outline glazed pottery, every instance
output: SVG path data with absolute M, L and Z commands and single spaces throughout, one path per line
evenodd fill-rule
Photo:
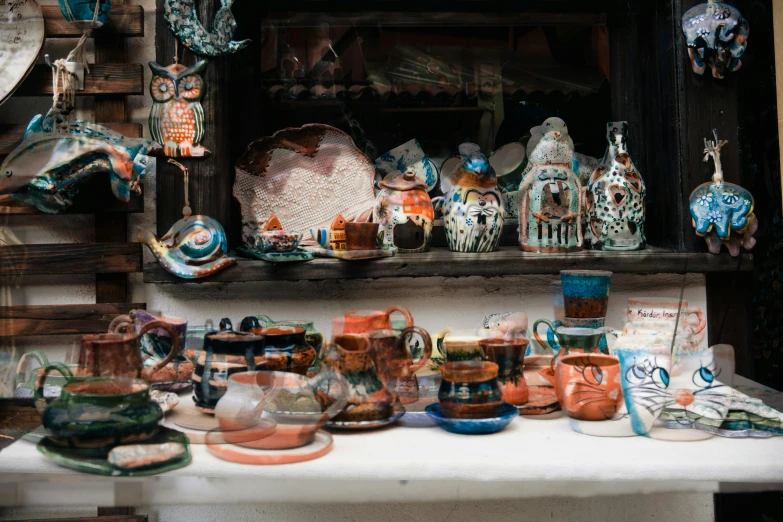
M 438 168 L 426 155 L 416 139 L 412 139 L 378 157 L 375 161 L 376 179 L 380 181 L 401 171 L 404 172 L 409 171 L 413 173 L 417 182 L 421 183 L 426 192 L 430 191 L 436 187 L 439 175 Z
M 34 350 L 22 354 L 17 364 L 14 397 L 17 398 L 32 398 L 38 382 L 42 379 L 43 373 L 45 368 L 50 365 L 49 361 L 45 354 L 40 351 Z M 60 393 L 60 388 L 68 382 L 67 377 L 62 375 L 50 375 L 46 381 L 42 396 L 46 399 L 57 397 Z M 34 359 L 38 364 L 38 368 L 31 371 L 26 374 L 24 370 L 25 364 L 28 359 Z M 76 365 L 69 366 L 69 374 L 75 373 Z
M 463 434 L 489 434 L 499 432 L 509 425 L 518 414 L 517 408 L 511 404 L 503 402 L 498 410 L 496 415 L 484 418 L 456 418 L 447 416 L 444 412 L 440 404 L 435 403 L 428 405 L 425 409 L 427 415 L 437 423 L 441 428 L 452 433 Z
M 373 250 L 377 249 L 379 223 L 369 223 L 349 222 L 345 224 L 345 239 L 346 249 L 350 251 L 354 251 L 358 250 L 363 251 Z
M 318 364 L 323 353 L 324 341 L 324 336 L 317 331 L 312 321 L 295 319 L 281 320 L 276 321 L 265 315 L 255 316 L 263 327 L 269 327 L 284 326 L 305 328 L 305 338 L 307 342 L 316 351 L 316 362 L 313 364 Z
M 646 203 L 646 188 L 643 180 L 630 158 L 626 147 L 628 128 L 627 122 L 621 121 L 607 123 L 607 133 L 608 147 L 600 166 L 590 176 L 586 194 L 586 225 L 585 241 L 592 249 L 611 251 L 629 251 L 642 249 L 646 246 L 645 225 Z
M 607 271 L 575 270 L 569 270 L 560 272 L 564 300 L 565 316 L 573 318 L 603 318 L 607 316 L 608 302 L 612 273 Z
M 605 334 L 605 330 L 601 328 L 569 327 L 562 326 L 556 327 L 552 322 L 542 319 L 535 322 L 533 328 L 534 336 L 539 344 L 543 347 L 551 349 L 557 357 L 574 353 L 600 353 L 600 346 Z M 538 331 L 539 324 L 546 324 L 554 337 L 555 343 L 551 345 L 541 337 Z
M 41 9 L 34 0 L 29 0 L 23 3 L 15 2 L 5 2 L 0 8 L 0 105 L 11 95 L 27 76 L 35 64 L 43 45 L 45 37 L 45 26 L 44 19 Z
M 574 145 L 564 121 L 558 118 L 549 118 L 542 125 L 531 129 L 531 137 L 527 144 L 528 168 L 524 174 L 519 189 L 519 243 L 522 250 L 536 252 L 566 252 L 580 250 L 582 246 L 582 186 L 578 174 L 572 170 Z
M 587 319 L 563 317 L 563 320 L 556 320 L 552 323 L 546 322 L 537 322 L 537 324 L 547 324 L 546 343 L 557 353 L 561 348 L 555 336 L 556 329 L 561 327 L 572 328 L 604 329 L 605 322 L 605 318 L 589 318 Z M 608 348 L 606 336 L 602 335 L 601 339 L 598 346 L 601 352 L 608 353 Z
M 344 378 L 335 372 L 324 372 L 309 380 L 305 377 L 286 372 L 272 372 L 262 371 L 235 374 L 230 378 L 227 392 L 218 403 L 215 412 L 225 441 L 249 448 L 274 450 L 299 447 L 312 443 L 318 430 L 346 406 L 348 395 L 348 385 Z M 272 434 L 260 433 L 254 437 L 254 430 L 262 419 L 274 421 L 276 425 Z
M 285 230 L 277 216 L 273 214 L 264 222 L 250 223 L 246 222 L 243 227 L 242 234 L 244 248 L 254 255 L 258 255 L 266 253 L 291 253 L 296 251 L 303 235 L 298 232 Z
M 398 422 L 405 416 L 407 412 L 404 406 L 398 401 L 393 404 L 391 416 L 385 419 L 361 421 L 339 420 L 335 418 L 327 423 L 326 427 L 330 429 L 334 429 L 352 431 L 358 431 L 370 429 L 375 429 L 389 426 Z
M 505 213 L 500 192 L 497 188 L 497 181 L 495 173 L 486 157 L 482 154 L 478 145 L 470 143 L 465 143 L 459 146 L 461 161 L 451 173 L 442 172 L 442 176 L 448 176 L 451 187 L 442 199 L 444 223 L 449 250 L 460 252 L 470 252 L 483 253 L 496 251 L 502 233 Z
M 142 316 L 151 319 L 141 325 L 131 333 L 116 333 L 82 335 L 77 374 L 82 375 L 142 378 L 153 381 L 170 377 L 167 366 L 178 358 L 180 353 L 180 332 L 172 323 L 147 316 Z M 145 365 L 142 359 L 141 338 L 150 331 L 156 337 L 161 330 L 167 332 L 171 341 L 171 346 L 167 353 L 149 366 Z
M 484 358 L 498 365 L 498 381 L 503 401 L 518 406 L 525 404 L 529 398 L 529 391 L 524 375 L 524 359 L 530 343 L 527 339 L 481 339 L 479 343 Z
M 522 175 L 528 165 L 526 149 L 525 145 L 519 142 L 511 142 L 502 146 L 490 154 L 489 161 L 497 176 L 499 189 L 501 193 L 507 218 L 518 218 L 519 206 L 519 189 L 522 179 Z
M 181 460 L 187 452 L 187 446 L 181 443 L 173 442 L 165 442 L 154 444 L 136 444 L 119 446 L 112 449 L 108 455 L 108 463 L 117 468 L 123 470 L 134 470 L 142 468 L 156 467 L 160 467 L 164 466 L 168 463 Z
M 187 328 L 187 321 L 183 319 L 163 316 L 154 314 L 145 310 L 134 310 L 129 314 L 116 317 L 109 326 L 109 333 L 126 333 L 135 332 L 138 336 L 145 324 L 154 321 L 161 321 L 170 324 L 178 334 L 179 345 L 184 347 Z M 164 367 L 158 370 L 152 377 L 153 388 L 178 390 L 183 389 L 190 385 L 190 378 L 194 369 L 193 363 L 186 358 L 183 350 L 169 363 Z M 169 331 L 163 328 L 157 328 L 140 335 L 140 344 L 145 368 L 152 368 L 161 362 L 173 350 L 173 343 Z
M 415 172 L 409 170 L 405 172 L 392 172 L 380 182 L 381 189 L 377 197 L 372 219 L 381 226 L 378 238 L 379 245 L 385 248 L 395 247 L 401 252 L 428 252 L 431 241 L 434 213 L 432 201 L 426 191 L 426 186 L 417 176 Z
M 440 406 L 445 416 L 453 418 L 467 419 L 488 418 L 496 416 L 502 403 L 502 395 L 498 383 L 498 364 L 486 361 L 463 361 L 459 362 L 447 362 L 441 368 L 442 380 L 438 395 Z
M 196 407 L 204 413 L 213 414 L 215 406 L 227 389 L 229 377 L 233 374 L 248 371 L 253 371 L 260 367 L 265 367 L 266 361 L 264 349 L 265 345 L 265 336 L 255 334 L 235 332 L 226 329 L 226 331 L 207 333 L 204 339 L 204 346 L 198 357 L 192 378 L 193 382 L 194 400 Z
M 325 431 L 318 431 L 312 443 L 294 449 L 270 450 L 248 448 L 232 444 L 226 444 L 222 437 L 222 433 L 209 432 L 206 438 L 207 448 L 210 453 L 223 460 L 240 464 L 259 465 L 271 465 L 290 464 L 317 459 L 329 453 L 333 446 L 333 437 Z
M 83 32 L 102 27 L 106 21 L 111 8 L 111 0 L 58 0 L 61 13 L 67 22 L 77 25 Z M 99 11 L 96 13 L 96 7 Z
M 332 319 L 332 335 L 361 333 L 365 333 L 374 330 L 385 330 L 392 329 L 391 316 L 394 312 L 398 312 L 403 315 L 405 322 L 405 328 L 410 328 L 414 326 L 413 318 L 409 310 L 403 306 L 393 305 L 385 311 L 349 311 L 345 312 L 343 317 Z
M 177 431 L 161 427 L 159 433 L 143 443 L 117 447 L 113 451 L 135 449 L 134 467 L 126 467 L 120 462 L 112 458 L 118 465 L 113 464 L 107 455 L 111 454 L 108 447 L 98 451 L 57 446 L 49 437 L 43 438 L 37 445 L 38 451 L 59 466 L 80 472 L 100 475 L 132 477 L 155 475 L 187 466 L 192 461 L 187 438 L 184 434 Z M 176 445 L 177 449 L 176 454 L 171 454 L 167 460 L 159 460 L 159 453 L 162 445 Z M 156 454 L 156 458 L 150 459 L 152 453 Z
M 323 249 L 335 251 L 347 251 L 346 234 L 346 226 L 347 220 L 339 213 L 333 220 L 329 228 L 311 228 L 310 232 L 313 240 Z
M 143 380 L 124 377 L 73 377 L 66 365 L 52 364 L 44 369 L 42 379 L 36 388 L 35 397 L 39 405 L 43 399 L 43 384 L 49 371 L 58 371 L 70 381 L 63 386 L 61 394 L 42 411 L 41 420 L 44 427 L 49 433 L 49 439 L 53 444 L 64 447 L 99 450 L 117 445 L 144 441 L 153 437 L 158 433 L 159 423 L 163 416 L 161 408 L 149 399 L 149 384 Z
M 528 322 L 528 316 L 523 312 L 509 312 L 505 313 L 498 313 L 485 316 L 483 323 L 483 328 L 495 331 L 499 333 L 505 338 L 527 338 Z
M 482 353 L 479 344 L 480 339 L 497 338 L 503 337 L 499 331 L 487 329 L 465 330 L 460 330 L 448 328 L 440 333 L 436 339 L 436 344 L 441 358 L 446 362 L 453 362 L 475 360 L 482 360 Z
M 299 326 L 277 326 L 263 327 L 256 317 L 251 316 L 245 318 L 241 324 L 240 331 L 263 335 L 265 339 L 264 351 L 266 358 L 266 366 L 269 371 L 292 372 L 304 376 L 316 358 L 316 350 L 306 341 L 306 328 Z
M 392 394 L 397 396 L 402 404 L 409 404 L 417 401 L 419 397 L 418 390 L 419 386 L 415 373 L 426 365 L 432 354 L 432 341 L 427 331 L 422 328 L 415 326 L 401 331 L 385 329 L 372 331 L 367 334 L 373 359 L 380 379 Z M 410 345 L 408 341 L 413 335 L 417 335 L 424 343 L 419 361 L 413 362 L 413 355 L 409 350 Z
M 185 343 L 182 352 L 185 358 L 194 365 L 204 345 L 205 334 L 217 331 L 213 324 L 212 320 L 210 319 L 203 325 L 195 326 L 189 325 L 186 331 L 185 338 Z
M 739 69 L 742 64 L 741 58 L 746 50 L 749 31 L 749 23 L 733 5 L 711 1 L 691 7 L 682 17 L 682 27 L 693 71 L 701 76 L 709 65 L 714 78 L 723 78 L 726 69 L 733 72 Z
M 396 256 L 397 248 L 381 248 L 370 250 L 334 250 L 311 246 L 307 249 L 320 257 L 333 258 L 348 261 L 357 261 L 383 258 Z
M 614 417 L 623 401 L 620 379 L 620 363 L 616 357 L 596 354 L 579 354 L 560 357 L 555 369 L 555 386 L 558 400 L 562 408 L 570 418 L 589 421 L 605 421 Z
M 706 336 L 706 315 L 699 307 L 690 307 L 687 301 L 673 298 L 642 297 L 628 299 L 627 321 L 622 332 L 626 334 L 675 336 L 674 350 L 673 373 L 677 373 L 678 366 L 677 362 L 681 353 L 697 352 L 706 348 L 704 344 Z
M 239 246 L 236 250 L 238 254 L 249 258 L 258 259 L 273 263 L 282 263 L 303 262 L 312 260 L 315 256 L 315 252 L 303 248 L 299 248 L 290 252 L 260 252 L 257 250 L 251 250 L 243 246 Z
M 550 414 L 560 409 L 559 401 L 557 401 L 555 389 L 552 381 L 543 376 L 540 372 L 551 371 L 553 359 L 554 355 L 538 354 L 532 354 L 525 357 L 524 377 L 529 389 L 529 400 L 523 405 L 518 406 L 520 415 L 529 415 L 533 416 Z
M 347 407 L 333 419 L 337 422 L 347 422 L 382 421 L 389 419 L 393 414 L 393 406 L 398 400 L 386 387 L 380 378 L 374 362 L 369 340 L 366 335 L 355 334 L 334 335 L 333 342 L 326 350 L 322 362 L 321 372 L 331 370 L 339 373 L 347 380 L 350 392 Z
M 252 42 L 249 40 L 235 41 L 231 40 L 236 30 L 236 22 L 231 10 L 234 0 L 221 0 L 220 7 L 214 17 L 213 27 L 211 32 L 206 29 L 199 20 L 196 0 L 163 0 L 163 16 L 169 28 L 181 43 L 196 54 L 204 56 L 219 56 L 233 53 L 244 48 Z
M 51 113 L 44 117 L 38 114 L 28 123 L 23 139 L 3 161 L 0 170 L 4 174 L 0 183 L 0 195 L 10 194 L 11 198 L 24 204 L 34 206 L 43 213 L 55 214 L 70 207 L 78 191 L 80 183 L 96 174 L 108 175 L 113 195 L 121 201 L 128 202 L 132 194 L 140 194 L 142 181 L 146 173 L 150 155 L 156 152 L 159 147 L 155 142 L 140 138 L 130 138 L 101 125 L 76 120 L 64 130 L 59 128 L 55 131 L 55 122 Z M 25 5 L 34 5 L 32 1 L 26 0 Z

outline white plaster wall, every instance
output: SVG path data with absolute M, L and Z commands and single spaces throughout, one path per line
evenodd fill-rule
M 148 309 L 188 318 L 192 325 L 229 316 L 235 323 L 246 315 L 263 313 L 276 318 L 310 318 L 325 335 L 329 333 L 331 318 L 348 309 L 382 309 L 396 302 L 410 308 L 418 324 L 434 334 L 446 327 L 471 328 L 479 326 L 485 313 L 525 310 L 531 320 L 554 317 L 551 284 L 558 278 L 546 276 L 446 279 L 442 278 L 276 283 L 145 286 L 139 273 L 131 276 L 132 302 L 146 302 Z M 152 521 L 210 520 L 435 520 L 468 521 L 529 519 L 602 521 L 691 520 L 712 520 L 712 495 L 694 494 L 690 495 L 660 495 L 590 499 L 551 499 L 466 503 L 299 506 L 282 505 L 197 507 L 175 506 L 151 510 Z M 73 304 L 95 302 L 93 277 L 51 275 L 0 280 L 0 305 Z M 681 285 L 685 284 L 685 297 L 692 305 L 706 308 L 703 275 L 680 276 L 662 275 L 650 276 L 616 275 L 613 280 L 607 325 L 619 328 L 627 297 L 646 295 L 679 297 Z M 0 218 L 0 239 L 19 243 L 86 242 L 93 240 L 93 218 L 81 216 L 42 217 L 4 216 Z M 43 350 L 54 360 L 70 360 L 79 340 L 75 336 L 18 338 L 0 344 L 0 362 L 9 376 L 14 361 L 27 350 Z M 139 0 L 146 12 L 144 39 L 129 39 L 131 61 L 145 64 L 146 84 L 149 80 L 148 61 L 154 59 L 155 0 Z M 26 123 L 34 114 L 47 111 L 50 100 L 18 97 L 0 107 L 0 123 Z M 145 183 L 145 215 L 131 216 L 129 228 L 133 238 L 136 225 L 155 229 L 155 174 L 152 168 Z M 129 97 L 132 121 L 146 124 L 150 102 L 147 96 Z M 75 42 L 66 40 L 47 44 L 46 51 L 57 57 L 65 55 Z M 79 100 L 80 118 L 92 118 L 92 105 L 89 100 Z M 41 5 L 56 4 L 56 0 L 38 0 Z M 10 394 L 8 383 L 1 393 Z M 153 259 L 145 250 L 145 260 Z

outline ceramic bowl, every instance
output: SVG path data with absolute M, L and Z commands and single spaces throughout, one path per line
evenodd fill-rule
M 465 419 L 446 417 L 438 403 L 428 405 L 425 410 L 428 415 L 445 430 L 453 433 L 462 434 L 487 434 L 499 432 L 505 428 L 518 415 L 518 411 L 516 407 L 508 403 L 503 402 L 496 416 L 487 418 L 475 419 Z
M 302 237 L 301 233 L 281 231 L 275 230 L 261 232 L 258 239 L 263 252 L 277 252 L 279 253 L 292 252 L 296 250 Z

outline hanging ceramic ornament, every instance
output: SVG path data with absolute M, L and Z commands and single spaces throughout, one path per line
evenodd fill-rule
M 711 69 L 714 78 L 723 78 L 725 69 L 733 72 L 739 69 L 742 64 L 740 59 L 746 50 L 749 31 L 749 24 L 735 7 L 724 3 L 709 0 L 708 3 L 698 5 L 688 10 L 682 17 L 682 28 L 684 33 L 693 70 L 696 74 L 702 75 L 708 65 Z
M 185 279 L 203 278 L 218 272 L 234 264 L 236 259 L 227 256 L 228 246 L 224 229 L 217 220 L 208 216 L 200 215 L 192 215 L 188 192 L 189 177 L 187 168 L 170 158 L 169 162 L 183 170 L 185 191 L 185 206 L 183 210 L 183 218 L 176 222 L 163 237 L 159 238 L 150 230 L 139 228 L 137 234 L 137 240 L 148 247 L 164 269 L 176 276 Z
M 40 8 L 34 0 L 28 0 L 24 2 L 0 2 L 0 105 L 8 98 L 27 76 L 34 66 L 43 45 L 45 32 L 44 19 Z
M 163 0 L 164 17 L 170 29 L 175 35 L 178 40 L 196 54 L 207 56 L 217 56 L 234 53 L 250 44 L 251 40 L 233 41 L 233 36 L 236 30 L 236 21 L 230 9 L 235 0 L 221 0 L 221 6 L 215 15 L 212 32 L 207 31 L 198 19 L 195 0 Z
M 189 67 L 177 63 L 175 51 L 175 63 L 166 68 L 154 62 L 148 62 L 153 74 L 150 86 L 150 91 L 153 102 L 149 118 L 149 126 L 152 137 L 164 146 L 164 155 L 171 157 L 204 157 L 210 152 L 199 144 L 204 137 L 205 121 L 204 111 L 200 101 L 204 94 L 205 82 L 202 75 L 207 65 L 207 61 L 199 61 L 196 65 Z
M 81 28 L 83 32 L 87 32 L 93 29 L 102 27 L 106 21 L 111 8 L 111 0 L 58 0 L 59 6 L 65 20 L 76 25 Z
M 691 193 L 689 206 L 696 234 L 704 238 L 711 253 L 719 255 L 722 245 L 726 246 L 732 256 L 739 256 L 740 246 L 748 250 L 752 249 L 756 242 L 752 235 L 758 230 L 758 223 L 754 213 L 754 199 L 750 192 L 735 184 L 724 181 L 720 156 L 720 150 L 729 142 L 718 139 L 717 132 L 713 130 L 715 141 L 705 140 L 704 161 L 707 162 L 711 156 L 715 164 L 715 173 L 712 177 L 712 182 L 702 184 Z

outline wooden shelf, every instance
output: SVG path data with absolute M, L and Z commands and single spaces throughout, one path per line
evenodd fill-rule
M 142 64 L 115 63 L 117 64 L 90 64 L 90 74 L 85 74 L 85 89 L 75 93 L 78 95 L 118 94 L 127 95 L 139 95 L 144 94 L 144 72 Z M 37 64 L 15 93 L 16 96 L 52 96 L 52 70 L 47 64 Z
M 142 6 L 134 6 L 116 5 L 111 8 L 107 21 L 99 31 L 106 31 L 118 36 L 133 37 L 144 37 L 144 10 Z M 41 6 L 45 24 L 45 34 L 49 38 L 81 37 L 82 31 L 75 25 L 65 20 L 58 6 Z
M 0 275 L 48 275 L 71 274 L 121 273 L 141 272 L 142 256 L 141 243 L 92 243 L 90 244 L 48 244 L 9 246 L 0 246 Z
M 568 254 L 542 254 L 522 252 L 517 247 L 502 247 L 499 251 L 487 254 L 454 253 L 444 249 L 433 249 L 430 253 L 410 254 L 399 254 L 395 257 L 364 261 L 345 261 L 323 258 L 304 263 L 278 264 L 240 258 L 237 264 L 213 276 L 196 281 L 180 279 L 168 273 L 157 263 L 147 263 L 144 268 L 144 283 L 187 283 L 316 280 L 403 277 L 454 277 L 483 276 L 487 277 L 535 274 L 556 274 L 565 269 L 593 269 L 610 270 L 617 273 L 705 273 L 751 271 L 753 266 L 752 254 L 744 254 L 737 259 L 727 255 L 715 255 L 699 253 L 676 253 L 654 248 L 636 252 L 605 252 L 587 251 Z
M 0 338 L 4 337 L 42 335 L 58 335 L 104 333 L 108 330 L 109 325 L 116 316 L 126 314 L 135 309 L 145 309 L 145 304 L 121 303 L 115 304 L 101 303 L 102 304 L 22 306 L 0 307 Z

